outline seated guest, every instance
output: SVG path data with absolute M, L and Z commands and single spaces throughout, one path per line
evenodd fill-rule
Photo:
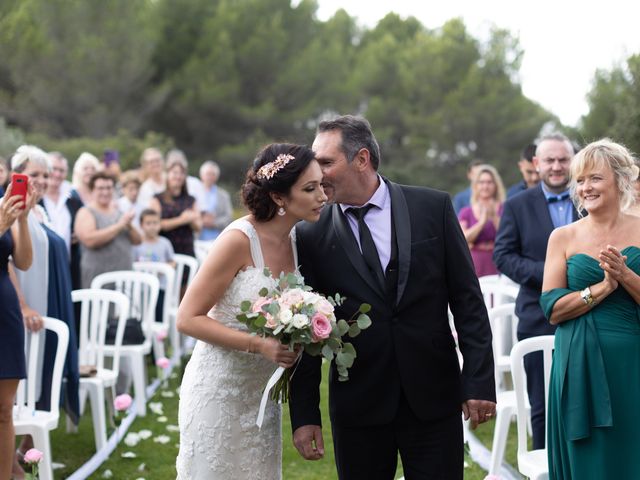
M 518 193 L 532 187 L 536 186 L 540 180 L 539 174 L 533 164 L 533 157 L 535 156 L 536 148 L 536 144 L 529 144 L 524 149 L 521 155 L 521 158 L 518 163 L 518 166 L 523 178 L 523 180 L 510 187 L 507 192 L 507 199 L 512 197 Z
M 477 276 L 492 275 L 498 273 L 492 258 L 496 235 L 502 212 L 502 204 L 505 198 L 504 188 L 500 176 L 494 167 L 485 164 L 476 167 L 476 173 L 471 185 L 471 197 L 470 206 L 462 208 L 458 215 L 462 229 L 469 246 Z

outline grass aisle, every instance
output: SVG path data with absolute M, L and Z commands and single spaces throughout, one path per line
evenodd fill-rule
M 165 387 L 159 389 L 149 401 L 147 416 L 136 418 L 123 442 L 121 442 L 111 456 L 90 478 L 94 479 L 109 478 L 116 480 L 174 480 L 176 476 L 175 467 L 175 458 L 178 452 L 179 434 L 177 430 L 178 389 L 182 372 L 178 369 L 172 376 Z M 290 423 L 287 407 L 283 413 L 283 479 L 288 480 L 298 479 L 311 480 L 332 480 L 337 478 L 333 462 L 333 449 L 327 411 L 327 384 L 323 380 L 322 389 L 322 410 L 325 421 L 324 433 L 326 454 L 323 460 L 315 462 L 304 461 L 292 445 Z M 66 433 L 64 419 L 60 423 L 58 429 L 52 433 L 53 462 L 66 464 L 64 468 L 55 471 L 56 479 L 67 478 L 95 453 L 90 411 L 86 411 L 76 433 Z M 464 480 L 481 480 L 486 476 L 486 472 L 467 458 Z M 493 422 L 479 428 L 476 434 L 481 441 L 490 448 L 493 430 Z M 515 460 L 515 430 L 512 430 L 507 448 L 507 459 L 512 465 Z M 402 475 L 400 462 L 396 479 Z

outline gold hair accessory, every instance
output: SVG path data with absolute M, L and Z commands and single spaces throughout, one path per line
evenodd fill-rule
M 264 165 L 257 171 L 257 177 L 260 179 L 271 179 L 276 175 L 278 171 L 285 167 L 291 160 L 295 159 L 294 155 L 287 154 L 279 154 L 275 160 Z

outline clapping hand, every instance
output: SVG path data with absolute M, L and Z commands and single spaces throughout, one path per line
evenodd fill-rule
M 605 271 L 605 280 L 609 281 L 615 289 L 619 283 L 623 283 L 630 270 L 626 264 L 627 256 L 621 254 L 621 253 L 615 246 L 607 245 L 606 249 L 601 250 L 599 255 L 600 267 Z

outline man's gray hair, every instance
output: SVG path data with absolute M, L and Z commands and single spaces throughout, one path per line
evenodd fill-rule
M 50 172 L 52 167 L 49 155 L 41 149 L 32 145 L 21 145 L 15 152 L 11 159 L 11 169 L 16 172 L 21 172 L 25 170 L 27 163 L 32 163 L 45 168 L 47 172 Z
M 200 177 L 201 176 L 202 176 L 205 169 L 207 168 L 211 168 L 213 169 L 217 179 L 218 178 L 220 177 L 220 168 L 218 164 L 214 161 L 210 160 L 206 160 L 201 166 L 199 170 Z

